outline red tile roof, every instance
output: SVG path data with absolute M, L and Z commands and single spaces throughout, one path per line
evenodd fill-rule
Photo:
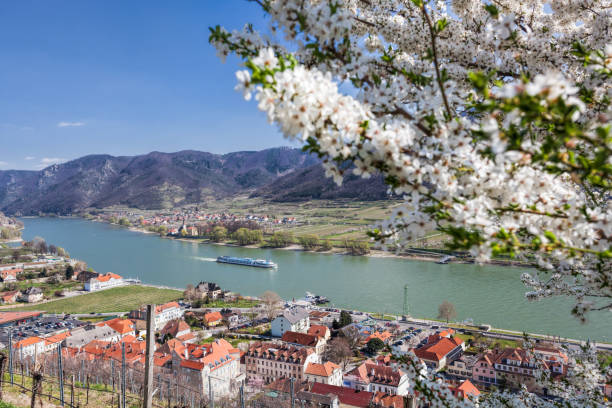
M 341 404 L 362 408 L 367 408 L 369 405 L 373 397 L 373 393 L 364 391 L 355 390 L 351 388 L 320 383 L 314 383 L 312 387 L 311 392 L 316 394 L 325 395 L 331 394 L 337 396 Z
M 327 326 L 321 325 L 311 325 L 308 331 L 308 334 L 324 338 L 325 337 L 326 337 L 329 332 L 329 328 Z
M 390 395 L 386 393 L 380 391 L 375 394 L 374 398 L 374 402 L 379 406 L 386 408 L 404 408 L 404 400 L 402 396 L 398 395 Z
M 206 366 L 203 362 L 197 361 L 188 360 L 184 360 L 180 362 L 180 366 L 186 368 L 195 370 L 200 371 Z
M 283 335 L 281 339 L 282 341 L 290 343 L 299 344 L 303 346 L 314 347 L 317 345 L 319 337 L 314 335 L 290 331 L 286 331 Z
M 390 366 L 380 365 L 375 363 L 370 360 L 367 360 L 363 363 L 348 373 L 357 377 L 364 383 L 373 383 L 394 386 L 398 386 L 401 378 L 405 373 L 401 370 Z

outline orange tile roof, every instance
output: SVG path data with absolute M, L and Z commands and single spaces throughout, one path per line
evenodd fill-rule
M 96 356 L 103 356 L 111 343 L 107 341 L 97 340 L 93 340 L 89 342 L 89 343 L 82 347 L 82 349 L 85 354 Z
M 120 341 L 120 343 L 129 343 L 136 342 L 138 341 L 136 337 L 132 335 L 125 335 Z
M 480 395 L 480 391 L 474 386 L 474 384 L 469 381 L 469 379 L 464 380 L 459 386 L 455 387 L 449 387 L 449 389 L 456 397 L 461 398 L 467 398 L 470 396 L 476 397 Z
M 392 336 L 391 332 L 386 331 L 380 332 L 376 331 L 369 336 L 367 337 L 366 342 L 372 339 L 377 338 L 386 343 Z
M 171 355 L 167 354 L 156 354 L 158 353 L 154 354 L 154 365 L 161 367 L 165 365 L 172 359 Z
M 196 338 L 195 334 L 190 332 L 190 333 L 185 334 L 181 336 L 177 337 L 177 339 L 183 342 L 191 340 L 195 338 Z
M 44 339 L 45 340 L 45 344 L 48 345 L 58 343 L 71 336 L 71 332 L 66 331 L 66 332 L 61 333 L 50 336 Z
M 42 342 L 44 342 L 44 340 L 38 337 L 34 336 L 32 337 L 28 337 L 15 343 L 15 348 L 19 348 L 24 347 Z
M 216 321 L 222 320 L 222 316 L 220 312 L 217 311 L 213 312 L 207 313 L 203 316 L 207 323 L 217 322 Z
M 328 361 L 322 364 L 316 363 L 309 363 L 305 371 L 306 374 L 319 376 L 324 377 L 328 377 L 332 375 L 335 370 L 341 368 L 332 362 Z
M 32 312 L 0 312 L 0 325 L 4 325 L 4 324 L 20 320 L 27 319 L 40 316 L 44 313 L 40 311 L 36 311 Z
M 122 279 L 122 277 L 116 274 L 109 272 L 107 274 L 101 275 L 93 279 L 97 279 L 100 282 L 105 282 L 111 279 L 111 278 L 116 279 Z
M 190 360 L 182 360 L 180 364 L 181 367 L 185 367 L 186 368 L 195 370 L 200 371 L 206 366 L 203 362 Z
M 113 319 L 113 321 L 106 322 L 107 325 L 116 331 L 123 335 L 124 334 L 132 332 L 135 330 L 135 323 L 128 319 Z
M 440 361 L 447 355 L 457 347 L 461 345 L 464 342 L 459 338 L 450 338 L 442 337 L 438 341 L 427 344 L 424 346 L 416 349 L 414 352 L 419 358 L 431 361 Z
M 167 303 L 162 305 L 156 306 L 156 313 L 159 313 L 167 309 L 175 307 L 178 308 L 180 307 L 178 303 L 176 302 L 169 302 Z

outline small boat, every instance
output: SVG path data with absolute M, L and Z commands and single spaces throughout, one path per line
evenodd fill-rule
M 326 297 L 313 294 L 310 292 L 306 292 L 305 295 L 304 300 L 310 303 L 318 304 L 322 304 L 329 303 L 329 299 Z
M 435 263 L 439 264 L 447 264 L 454 258 L 451 256 L 446 256 L 440 259 L 440 260 Z
M 247 258 L 232 257 L 226 256 L 221 256 L 216 259 L 216 262 L 221 263 L 233 264 L 238 265 L 255 267 L 264 268 L 274 268 L 278 265 L 268 260 Z

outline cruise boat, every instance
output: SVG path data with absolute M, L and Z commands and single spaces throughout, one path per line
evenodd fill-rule
M 235 264 L 238 265 L 255 267 L 266 268 L 274 268 L 278 265 L 268 260 L 259 259 L 245 258 L 225 256 L 219 256 L 216 261 L 219 263 Z

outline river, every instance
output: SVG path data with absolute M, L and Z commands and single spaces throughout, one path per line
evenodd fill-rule
M 582 324 L 570 315 L 572 302 L 568 299 L 555 298 L 537 302 L 528 302 L 524 296 L 525 288 L 520 281 L 521 268 L 464 264 L 439 265 L 434 263 L 391 258 L 358 257 L 320 254 L 299 251 L 252 249 L 202 244 L 165 239 L 115 226 L 73 218 L 24 218 L 24 238 L 28 240 L 41 235 L 49 243 L 64 247 L 73 257 L 83 260 L 99 272 L 111 271 L 126 277 L 140 278 L 144 283 L 164 285 L 180 288 L 203 281 L 214 281 L 224 289 L 238 292 L 244 295 L 260 295 L 267 290 L 275 291 L 285 299 L 300 298 L 308 291 L 329 297 L 335 306 L 374 312 L 401 313 L 403 309 L 404 285 L 408 285 L 408 303 L 412 316 L 435 318 L 439 304 L 447 299 L 455 305 L 459 321 L 471 317 L 475 323 L 487 323 L 500 328 L 573 338 L 612 342 L 612 314 L 608 312 L 592 312 L 588 324 Z M 227 255 L 271 259 L 279 265 L 278 269 L 270 270 L 215 263 L 215 258 L 221 255 Z

